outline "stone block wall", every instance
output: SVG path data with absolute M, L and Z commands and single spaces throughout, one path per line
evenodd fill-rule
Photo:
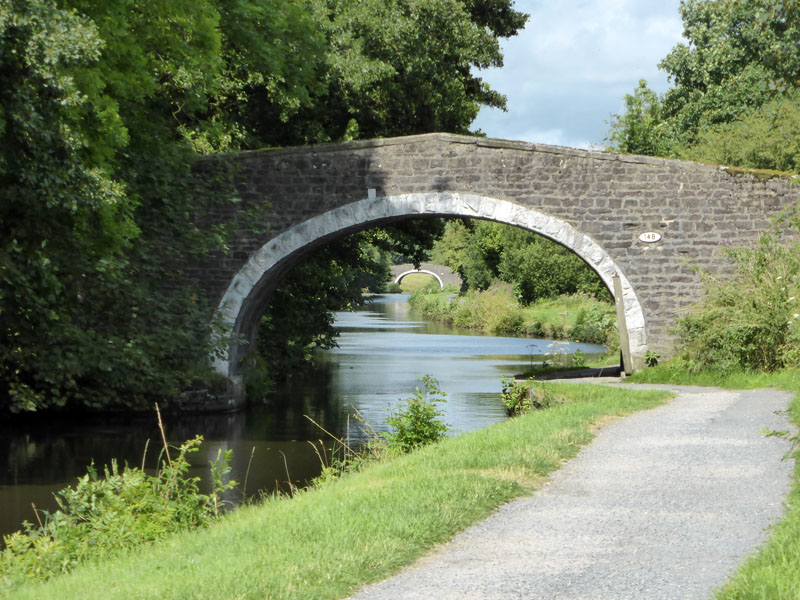
M 727 246 L 752 243 L 769 227 L 770 221 L 785 207 L 798 201 L 798 189 L 789 178 L 762 179 L 749 174 L 735 174 L 724 168 L 679 161 L 444 134 L 427 135 L 235 154 L 205 160 L 231 161 L 238 171 L 238 193 L 242 201 L 202 216 L 206 222 L 256 221 L 257 227 L 236 231 L 227 254 L 208 260 L 190 260 L 193 275 L 206 291 L 213 305 L 223 306 L 231 297 L 239 304 L 228 316 L 237 331 L 252 331 L 252 320 L 282 276 L 308 252 L 339 235 L 406 216 L 443 215 L 477 216 L 529 227 L 571 247 L 599 271 L 619 270 L 641 310 L 644 342 L 649 349 L 669 356 L 674 344 L 673 324 L 701 297 L 702 285 L 692 266 L 722 274 L 730 267 L 720 251 Z M 643 243 L 638 237 L 644 232 L 658 232 L 662 237 L 657 243 Z M 383 209 L 381 199 L 391 199 L 392 209 Z M 493 199 L 500 202 L 489 211 L 486 207 Z M 198 176 L 202 176 L 203 163 L 198 164 Z

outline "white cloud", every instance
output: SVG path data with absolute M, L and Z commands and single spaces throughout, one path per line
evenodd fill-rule
M 666 75 L 657 69 L 657 64 L 681 38 L 682 25 L 678 12 L 679 0 L 562 0 L 556 3 L 531 0 L 518 0 L 515 7 L 531 15 L 528 25 L 521 34 L 504 42 L 505 67 L 482 72 L 482 76 L 494 88 L 508 97 L 508 113 L 484 108 L 473 126 L 493 137 L 516 139 L 585 147 L 603 142 L 610 114 L 621 112 L 623 95 L 631 92 L 643 77 L 656 91 L 664 91 L 668 86 Z M 543 139 L 529 139 L 540 134 Z

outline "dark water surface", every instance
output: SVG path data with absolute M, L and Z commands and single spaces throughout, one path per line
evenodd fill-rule
M 378 296 L 358 313 L 337 313 L 337 324 L 342 332 L 338 348 L 323 353 L 319 368 L 276 391 L 267 403 L 252 405 L 237 414 L 166 417 L 167 439 L 176 444 L 200 434 L 206 439 L 199 452 L 191 456 L 195 474 L 207 478 L 209 461 L 221 450 L 233 449 L 233 478 L 242 483 L 247 479 L 247 494 L 285 489 L 287 480 L 299 486 L 320 473 L 320 460 L 309 442 L 327 438 L 305 415 L 340 437 L 363 441 L 362 429 L 353 415 L 356 411 L 379 432 L 389 406 L 411 395 L 422 375 L 432 375 L 446 394 L 445 419 L 455 433 L 473 430 L 507 418 L 499 398 L 501 377 L 521 372 L 532 362 L 540 362 L 548 353 L 581 351 L 587 354 L 603 352 L 601 346 L 519 338 L 479 336 L 414 319 L 404 295 Z M 0 423 L 0 536 L 18 529 L 23 520 L 35 520 L 31 504 L 49 511 L 56 508 L 51 493 L 75 482 L 92 461 L 100 467 L 115 458 L 122 464 L 141 465 L 146 442 L 150 440 L 145 464 L 154 466 L 160 446 L 155 414 L 136 418 L 85 417 L 42 423 L 32 420 Z

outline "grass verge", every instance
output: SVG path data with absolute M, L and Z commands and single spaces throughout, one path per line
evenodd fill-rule
M 361 585 L 386 578 L 456 532 L 487 516 L 495 508 L 530 491 L 592 437 L 592 426 L 604 419 L 659 405 L 670 395 L 660 391 L 624 390 L 587 385 L 547 384 L 555 392 L 570 399 L 565 403 L 438 443 L 402 457 L 375 464 L 318 488 L 298 493 L 293 499 L 272 498 L 259 505 L 238 509 L 207 529 L 176 535 L 161 543 L 134 551 L 104 563 L 90 564 L 43 584 L 28 585 L 9 595 L 11 599 L 88 598 L 230 599 L 341 598 Z
M 796 460 L 792 487 L 786 502 L 785 516 L 773 527 L 768 541 L 752 556 L 746 561 L 725 586 L 715 591 L 715 600 L 736 600 L 755 599 L 772 600 L 800 598 L 800 460 Z M 750 389 L 772 387 L 796 393 L 790 405 L 790 419 L 796 426 L 800 426 L 800 370 L 789 369 L 773 373 L 751 373 L 745 372 L 725 373 L 711 370 L 690 374 L 677 360 L 651 369 L 643 370 L 626 380 L 630 382 L 649 383 L 664 383 L 688 385 L 708 385 L 732 389 Z
M 634 374 L 625 380 L 630 383 L 649 383 L 683 385 L 713 386 L 729 389 L 743 389 L 776 388 L 800 394 L 800 369 L 788 369 L 772 373 L 738 371 L 734 372 L 713 370 L 709 369 L 693 373 L 679 360 L 671 360 L 652 368 L 644 369 Z
M 525 336 L 550 339 L 580 341 L 589 343 L 606 344 L 617 348 L 616 318 L 614 306 L 587 295 L 579 293 L 540 300 L 527 306 L 520 305 L 507 285 L 497 284 L 484 291 L 471 291 L 455 298 L 453 289 L 442 291 L 431 288 L 421 288 L 410 297 L 410 305 L 427 319 L 459 327 L 483 331 L 493 335 Z

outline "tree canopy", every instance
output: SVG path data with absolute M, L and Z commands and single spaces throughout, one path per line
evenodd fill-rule
M 498 38 L 514 35 L 527 20 L 508 0 L 175 0 L 96 2 L 89 0 L 0 0 L 0 269 L 0 410 L 25 411 L 58 406 L 146 406 L 152 398 L 167 397 L 211 372 L 203 359 L 212 349 L 208 303 L 180 270 L 183 255 L 225 252 L 225 223 L 206 231 L 193 220 L 197 207 L 229 202 L 222 173 L 219 190 L 197 190 L 191 179 L 191 165 L 199 155 L 261 147 L 444 130 L 465 133 L 481 105 L 504 106 L 504 98 L 485 84 L 473 69 L 503 64 Z M 411 248 L 418 243 L 396 230 L 384 234 Z M 356 267 L 362 254 L 332 251 L 339 258 L 352 256 Z
M 613 149 L 627 152 L 724 162 L 744 166 L 783 169 L 798 169 L 791 149 L 784 151 L 775 139 L 796 127 L 791 123 L 798 108 L 796 86 L 800 81 L 800 4 L 795 0 L 685 0 L 680 7 L 686 42 L 676 45 L 658 66 L 668 74 L 673 85 L 660 97 L 642 81 L 634 93 L 625 97 L 625 114 L 612 116 L 609 140 Z

